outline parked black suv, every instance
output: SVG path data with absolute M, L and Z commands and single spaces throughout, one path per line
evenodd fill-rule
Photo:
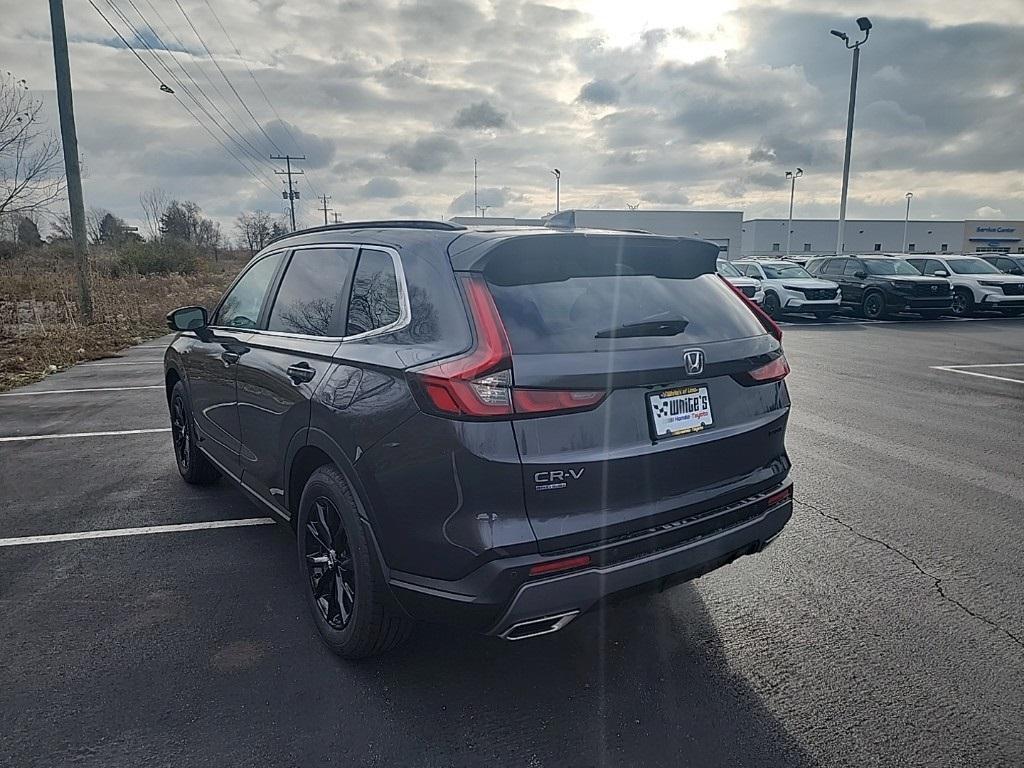
M 346 658 L 381 652 L 404 639 L 414 619 L 444 622 L 513 640 L 554 632 L 613 593 L 687 580 L 766 547 L 792 515 L 790 464 L 783 442 L 790 404 L 784 378 L 789 371 L 777 328 L 716 275 L 717 245 L 692 239 L 571 229 L 474 229 L 432 222 L 374 222 L 313 229 L 280 238 L 255 256 L 209 315 L 200 307 L 185 307 L 169 314 L 169 326 L 181 332 L 165 354 L 166 385 L 177 465 L 186 482 L 205 483 L 222 474 L 297 530 L 298 557 L 314 622 L 328 645 Z
M 1024 254 L 981 253 L 975 254 L 994 266 L 1002 272 L 1014 275 L 1024 275 Z
M 901 312 L 915 313 L 927 318 L 937 318 L 945 314 L 952 314 L 952 290 L 949 281 L 941 278 L 923 276 L 916 268 L 900 258 L 877 256 L 850 256 L 814 259 L 805 269 L 813 275 L 834 281 L 840 285 L 842 305 L 850 307 L 871 319 L 878 319 Z

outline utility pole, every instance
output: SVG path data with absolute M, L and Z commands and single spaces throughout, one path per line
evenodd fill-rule
M 72 90 L 63 0 L 49 0 L 59 117 L 72 228 L 72 237 L 79 293 L 79 308 L 84 320 L 88 322 L 92 320 L 93 312 L 91 281 L 88 258 L 84 204 L 78 147 L 73 106 Z
M 323 205 L 322 209 L 324 216 L 324 225 L 326 226 L 328 223 L 328 212 L 327 201 L 332 198 L 324 193 L 321 197 Z
M 559 169 L 555 168 L 550 172 L 554 175 L 556 182 L 556 213 L 560 212 L 560 179 L 561 173 Z
M 474 158 L 474 209 L 477 213 L 479 217 L 478 194 L 478 167 L 477 160 L 478 159 Z
M 905 223 L 903 237 L 902 253 L 907 254 L 907 247 L 909 220 L 911 201 L 913 197 L 913 192 L 907 192 L 905 196 L 907 201 L 906 208 Z
M 281 194 L 283 198 L 289 200 L 290 206 L 290 214 L 291 230 L 294 232 L 296 228 L 295 219 L 295 210 L 294 201 L 300 197 L 300 193 L 293 188 L 292 175 L 303 175 L 304 171 L 292 171 L 291 164 L 291 160 L 305 160 L 306 156 L 292 156 L 287 154 L 283 156 L 271 156 L 270 159 L 275 160 L 286 160 L 286 171 L 274 171 L 278 175 L 287 175 L 288 181 L 288 191 Z
M 338 225 L 339 221 L 339 214 L 336 212 L 332 211 L 333 223 Z

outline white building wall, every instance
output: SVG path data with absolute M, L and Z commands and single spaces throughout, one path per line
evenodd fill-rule
M 723 211 L 628 210 L 575 209 L 575 226 L 608 229 L 628 229 L 641 230 L 657 234 L 676 236 L 698 237 L 715 242 L 722 248 L 722 257 L 739 258 L 742 236 L 743 212 Z
M 900 220 L 847 220 L 844 232 L 844 251 L 848 253 L 901 252 L 903 245 L 904 222 Z M 908 250 L 925 253 L 960 252 L 964 241 L 964 221 L 918 221 L 910 220 L 908 230 Z M 744 256 L 785 254 L 787 219 L 753 219 L 743 222 L 742 252 Z M 793 226 L 791 252 L 798 255 L 803 253 L 820 254 L 835 252 L 838 227 L 838 220 L 794 219 Z

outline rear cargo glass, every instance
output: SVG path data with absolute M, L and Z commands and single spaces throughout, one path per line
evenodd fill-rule
M 491 260 L 483 271 L 515 353 L 576 352 L 682 345 L 750 337 L 766 333 L 754 315 L 724 282 L 714 273 L 716 252 L 692 254 L 683 249 L 633 247 L 620 241 L 619 247 L 569 248 L 559 254 L 531 254 L 523 250 Z

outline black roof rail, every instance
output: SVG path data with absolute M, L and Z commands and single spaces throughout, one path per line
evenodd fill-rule
M 368 221 L 358 221 L 342 222 L 298 230 L 284 234 L 270 240 L 268 244 L 290 237 L 312 233 L 361 229 L 412 229 L 446 231 L 458 231 L 467 230 L 466 226 L 450 222 L 427 220 L 370 220 Z

